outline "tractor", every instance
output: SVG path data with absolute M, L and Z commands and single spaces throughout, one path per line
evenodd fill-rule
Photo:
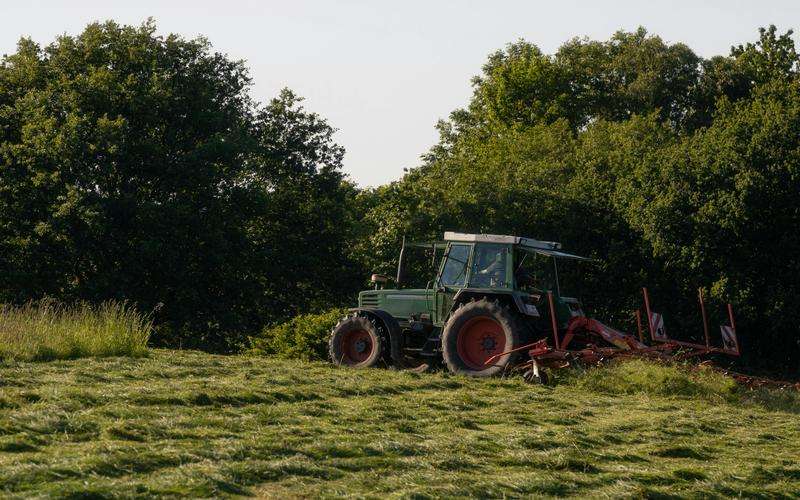
M 591 259 L 563 252 L 559 243 L 516 236 L 448 232 L 441 241 L 430 243 L 402 243 L 394 287 L 388 288 L 389 276 L 372 274 L 373 289 L 359 292 L 357 307 L 334 327 L 329 343 L 330 359 L 337 365 L 362 368 L 389 364 L 402 369 L 431 367 L 443 362 L 452 373 L 483 377 L 501 374 L 519 358 L 521 348 L 547 336 L 551 328 L 566 332 L 573 319 L 585 316 L 578 299 L 562 296 L 558 278 L 558 262 L 566 259 L 583 261 Z M 407 250 L 415 247 L 433 250 L 434 259 L 443 250 L 436 277 L 424 288 L 403 288 L 404 256 Z

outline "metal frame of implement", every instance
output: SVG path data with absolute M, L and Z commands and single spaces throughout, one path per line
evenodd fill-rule
M 531 360 L 521 366 L 530 365 L 531 370 L 538 376 L 540 367 L 545 366 L 561 368 L 568 366 L 572 360 L 587 363 L 596 363 L 606 359 L 617 357 L 641 357 L 657 359 L 683 358 L 713 353 L 718 353 L 739 356 L 740 352 L 732 305 L 727 303 L 727 311 L 730 324 L 720 326 L 722 341 L 722 347 L 711 346 L 705 300 L 701 289 L 698 296 L 703 322 L 705 344 L 692 343 L 669 338 L 663 324 L 663 316 L 651 310 L 650 295 L 645 287 L 642 290 L 650 337 L 652 345 L 645 344 L 641 319 L 641 309 L 635 311 L 637 326 L 638 338 L 610 327 L 593 318 L 581 317 L 573 317 L 568 324 L 564 336 L 560 335 L 555 316 L 555 306 L 552 292 L 547 293 L 554 347 L 549 346 L 546 338 L 524 346 L 492 356 L 486 362 L 487 366 L 501 357 L 512 353 L 527 350 Z M 569 350 L 569 344 L 579 334 L 587 334 L 609 344 L 606 348 L 590 344 L 585 348 L 578 350 Z
M 642 289 L 650 336 L 653 343 L 671 344 L 682 347 L 696 350 L 697 354 L 714 353 L 721 353 L 734 356 L 740 356 L 740 351 L 732 305 L 727 302 L 726 307 L 730 325 L 720 325 L 720 331 L 722 339 L 722 347 L 715 347 L 711 346 L 705 300 L 702 289 L 698 289 L 698 299 L 702 316 L 705 344 L 700 344 L 669 338 L 666 332 L 661 314 L 652 311 L 649 293 L 646 287 Z M 640 334 L 641 336 L 641 327 L 639 322 Z

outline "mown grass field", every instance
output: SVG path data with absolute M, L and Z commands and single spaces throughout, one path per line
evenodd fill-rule
M 338 369 L 322 364 L 239 356 L 222 357 L 199 353 L 155 350 L 146 358 L 85 359 L 42 363 L 8 362 L 0 366 L 0 494 L 10 497 L 92 495 L 99 497 L 253 495 L 279 497 L 325 496 L 402 497 L 458 496 L 703 497 L 737 496 L 774 498 L 800 496 L 800 410 L 795 396 L 770 395 L 765 401 L 731 394 L 726 383 L 712 376 L 685 376 L 668 371 L 662 383 L 651 386 L 625 371 L 589 374 L 548 387 L 526 385 L 519 379 L 472 380 L 440 374 Z

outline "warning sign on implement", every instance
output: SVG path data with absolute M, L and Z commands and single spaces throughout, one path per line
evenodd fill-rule
M 653 312 L 651 312 L 651 322 L 650 322 L 652 330 L 651 332 L 654 339 L 657 340 L 666 340 L 667 338 L 664 326 L 663 318 L 661 314 Z

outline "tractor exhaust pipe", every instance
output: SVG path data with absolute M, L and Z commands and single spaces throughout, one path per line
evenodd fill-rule
M 402 269 L 404 254 L 406 239 L 404 234 L 402 241 L 401 251 L 400 252 L 398 261 L 396 279 L 396 286 L 400 289 L 400 285 L 402 276 Z

